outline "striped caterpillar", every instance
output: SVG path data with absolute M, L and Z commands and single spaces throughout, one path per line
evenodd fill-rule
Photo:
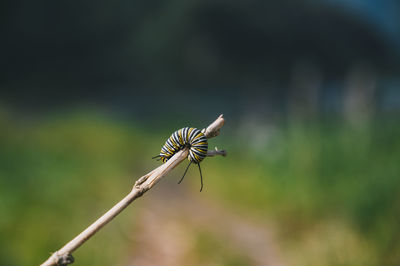
M 197 164 L 199 169 L 201 180 L 201 184 L 200 193 L 203 188 L 203 182 L 201 170 L 200 163 L 207 155 L 208 144 L 206 136 L 199 130 L 195 128 L 190 127 L 185 127 L 174 132 L 167 140 L 161 150 L 160 154 L 152 158 L 160 158 L 160 160 L 165 163 L 175 154 L 179 151 L 185 148 L 189 148 L 189 152 L 188 156 L 189 164 L 186 169 L 183 176 L 178 183 L 179 184 L 182 182 L 191 164 L 193 163 Z

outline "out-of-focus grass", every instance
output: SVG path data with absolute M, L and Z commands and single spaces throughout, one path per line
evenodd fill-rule
M 212 188 L 221 188 L 215 193 L 223 192 L 225 201 L 241 206 L 244 210 L 252 210 L 256 215 L 274 219 L 277 223 L 283 243 L 299 256 L 293 261 L 294 265 L 397 265 L 400 261 L 398 250 L 400 249 L 400 232 L 396 224 L 400 224 L 400 138 L 400 127 L 396 119 L 385 119 L 381 118 L 365 125 L 356 127 L 333 121 L 308 124 L 294 124 L 281 128 L 263 147 L 261 153 L 247 149 L 246 144 L 252 140 L 236 139 L 230 150 L 229 160 L 210 161 L 207 170 L 220 176 Z M 314 254 L 316 250 L 322 250 L 318 254 Z M 308 258 L 315 258 L 314 263 Z
M 279 127 L 268 140 L 257 144 L 255 149 L 249 144 L 251 136 L 238 136 L 233 132 L 223 132 L 221 136 L 210 141 L 210 147 L 217 143 L 218 147 L 228 149 L 230 155 L 226 158 L 216 157 L 205 161 L 202 166 L 206 184 L 207 196 L 233 206 L 240 212 L 273 222 L 279 230 L 279 241 L 290 265 L 395 265 L 400 263 L 400 234 L 398 225 L 400 221 L 400 181 L 399 177 L 400 141 L 400 126 L 393 120 L 379 119 L 360 129 L 333 121 L 309 124 L 292 124 Z M 170 132 L 155 132 L 126 121 L 119 121 L 100 114 L 85 112 L 61 114 L 34 120 L 25 120 L 3 112 L 0 115 L 0 212 L 3 216 L 0 220 L 0 265 L 29 265 L 41 263 L 50 252 L 62 246 L 128 192 L 135 179 L 152 169 L 157 163 L 149 159 L 159 151 L 161 145 Z M 75 252 L 79 265 L 111 265 L 129 252 L 119 227 L 129 227 L 137 208 L 131 208 L 114 222 L 119 226 L 107 226 L 81 249 Z M 211 237 L 199 236 L 198 247 L 199 252 L 218 252 L 226 257 L 225 265 L 249 265 L 244 259 L 221 247 L 221 243 Z M 198 187 L 198 180 L 191 180 L 191 184 Z
M 141 130 L 94 114 L 71 114 L 47 118 L 40 121 L 24 121 L 11 116 L 2 115 L 0 124 L 0 196 L 0 212 L 1 249 L 0 265 L 31 265 L 40 263 L 48 254 L 64 244 L 128 192 L 139 172 L 146 172 L 149 168 L 142 156 L 150 158 L 150 151 L 144 148 L 152 144 Z M 108 265 L 124 251 L 123 240 L 118 233 L 111 226 L 102 231 L 102 238 L 85 245 L 85 252 L 77 251 L 81 265 Z M 134 209 L 124 215 L 134 215 Z
M 235 253 L 233 250 L 230 250 L 229 245 L 222 239 L 218 239 L 213 235 L 206 232 L 199 232 L 196 234 L 195 245 L 194 250 L 196 250 L 196 254 L 191 254 L 191 260 L 190 265 L 216 265 L 233 266 L 252 265 L 249 259 L 240 254 Z

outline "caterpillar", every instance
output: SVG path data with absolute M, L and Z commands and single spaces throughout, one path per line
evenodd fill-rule
M 197 164 L 199 169 L 201 181 L 200 193 L 203 188 L 203 181 L 200 163 L 207 155 L 208 144 L 207 137 L 198 129 L 190 127 L 185 127 L 174 132 L 167 140 L 161 150 L 160 154 L 152 158 L 158 158 L 164 163 L 168 161 L 171 157 L 179 151 L 185 148 L 189 148 L 189 152 L 188 156 L 189 164 L 186 169 L 182 177 L 178 183 L 179 184 L 182 182 L 191 164 L 193 163 Z

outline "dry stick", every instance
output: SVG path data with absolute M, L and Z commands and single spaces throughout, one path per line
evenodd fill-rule
M 188 149 L 186 148 L 177 153 L 165 163 L 139 179 L 135 184 L 131 192 L 101 217 L 58 251 L 54 252 L 41 266 L 59 265 L 65 265 L 73 263 L 74 259 L 71 254 L 105 225 L 109 222 L 123 210 L 133 201 L 144 194 L 145 192 L 149 190 L 160 180 L 176 166 L 187 158 L 188 154 Z M 207 138 L 218 136 L 220 128 L 223 126 L 225 121 L 222 114 L 217 119 L 206 128 L 201 131 L 207 136 Z M 221 155 L 225 156 L 226 152 L 215 149 L 215 150 L 208 151 L 207 156 Z

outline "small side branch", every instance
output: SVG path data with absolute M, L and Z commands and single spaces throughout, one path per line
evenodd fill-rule
M 100 230 L 104 226 L 112 220 L 116 216 L 126 208 L 129 204 L 149 190 L 156 184 L 174 168 L 180 163 L 186 159 L 188 155 L 188 149 L 183 149 L 175 154 L 175 155 L 164 164 L 138 179 L 135 184 L 130 193 L 108 211 L 91 225 L 59 250 L 53 253 L 41 266 L 66 265 L 73 263 L 74 259 L 71 254 L 84 243 Z M 220 129 L 224 124 L 225 121 L 222 114 L 217 119 L 206 128 L 202 130 L 208 139 L 219 135 Z M 207 156 L 221 155 L 225 156 L 227 152 L 215 150 L 207 152 Z
M 221 155 L 225 157 L 227 154 L 226 150 L 218 150 L 216 146 L 214 150 L 208 150 L 207 153 L 207 157 L 212 157 L 216 155 Z

